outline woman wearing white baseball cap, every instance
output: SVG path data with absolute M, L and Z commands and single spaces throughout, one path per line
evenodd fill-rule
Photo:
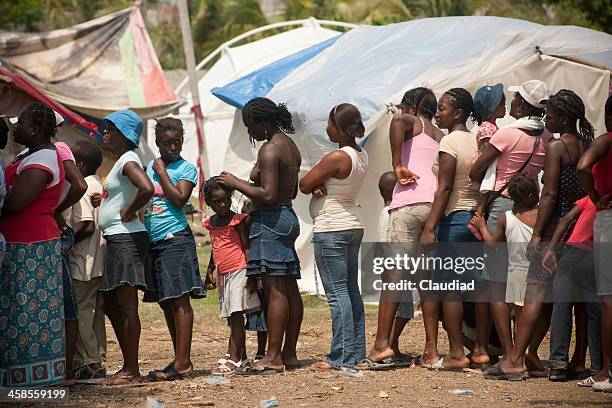
M 491 138 L 488 145 L 473 165 L 469 175 L 473 180 L 482 180 L 490 164 L 497 160 L 495 185 L 493 189 L 495 193 L 487 208 L 488 218 L 487 223 L 489 230 L 494 231 L 500 214 L 513 209 L 513 201 L 508 197 L 507 184 L 513 174 L 522 172 L 537 176 L 544 166 L 545 148 L 553 135 L 545 129 L 543 120 L 545 103 L 548 97 L 548 91 L 545 83 L 538 80 L 529 80 L 518 86 L 512 86 L 507 89 L 515 92 L 510 104 L 510 114 L 516 121 L 499 129 Z M 488 255 L 486 268 L 483 274 L 491 300 L 491 313 L 502 347 L 502 352 L 506 357 L 511 351 L 513 346 L 510 319 L 510 309 L 506 301 L 506 285 L 514 285 L 515 281 L 524 287 L 527 271 L 523 271 L 509 275 L 507 265 L 507 254 L 498 251 Z M 534 354 L 530 354 L 527 364 L 529 371 L 542 371 L 541 365 Z M 522 303 L 522 298 L 508 303 Z M 526 252 L 527 243 L 524 243 Z

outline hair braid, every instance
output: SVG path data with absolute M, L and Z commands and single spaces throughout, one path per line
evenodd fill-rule
M 570 90 L 563 89 L 549 98 L 547 105 L 559 114 L 567 117 L 572 123 L 574 125 L 578 122 L 580 134 L 578 136 L 588 147 L 594 138 L 594 130 L 592 125 L 586 117 L 585 106 L 582 100 L 577 94 Z
M 201 191 L 206 203 L 207 203 L 209 206 L 212 198 L 212 192 L 216 190 L 223 190 L 227 193 L 230 198 L 233 193 L 233 189 L 224 186 L 218 182 L 218 176 L 213 176 L 207 180 L 202 184 Z
M 443 93 L 449 97 L 451 103 L 455 109 L 459 109 L 463 110 L 464 114 L 462 120 L 467 121 L 471 116 L 473 119 L 474 106 L 473 99 L 470 93 L 466 89 L 462 88 L 453 88 Z
M 40 102 L 33 102 L 26 105 L 22 111 L 27 112 L 31 115 L 32 124 L 38 127 L 40 132 L 44 135 L 46 141 L 50 141 L 55 136 L 57 131 L 56 118 L 53 110 L 48 106 Z
M 247 102 L 242 111 L 243 124 L 248 127 L 256 123 L 267 122 L 274 126 L 279 128 L 283 132 L 291 134 L 296 133 L 292 123 L 292 117 L 285 104 L 281 103 L 277 105 L 269 99 L 260 97 L 256 97 Z

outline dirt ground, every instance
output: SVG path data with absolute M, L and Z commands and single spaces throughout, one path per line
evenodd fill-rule
M 190 378 L 166 383 L 143 382 L 135 385 L 111 387 L 99 385 L 79 385 L 71 389 L 71 399 L 63 406 L 80 407 L 145 407 L 147 396 L 157 399 L 167 407 L 193 406 L 242 407 L 259 407 L 259 401 L 277 396 L 280 406 L 295 407 L 324 407 L 345 406 L 376 407 L 380 406 L 467 407 L 479 406 L 536 407 L 552 406 L 583 407 L 589 406 L 598 407 L 612 406 L 612 394 L 603 394 L 579 387 L 574 383 L 552 383 L 545 379 L 529 380 L 525 382 L 496 382 L 483 379 L 480 374 L 439 372 L 418 368 L 379 372 L 365 372 L 361 378 L 342 377 L 337 373 L 314 373 L 306 367 L 291 372 L 265 377 L 231 376 L 227 385 L 207 385 L 205 381 L 218 358 L 224 354 L 228 333 L 227 327 L 218 319 L 215 299 L 212 295 L 210 299 L 194 302 L 196 314 L 193 342 L 193 362 L 197 372 Z M 142 333 L 140 347 L 141 370 L 144 375 L 153 369 L 162 367 L 172 358 L 170 338 L 166 330 L 163 316 L 157 305 L 141 305 Z M 308 296 L 298 351 L 303 364 L 308 365 L 321 359 L 328 350 L 331 334 L 331 322 L 327 304 Z M 409 323 L 401 339 L 402 351 L 418 354 L 424 343 L 423 321 L 419 318 Z M 120 353 L 110 325 L 106 324 L 109 337 L 108 368 L 111 373 L 120 367 Z M 375 334 L 376 308 L 367 306 L 367 342 L 371 346 Z M 255 353 L 256 339 L 254 333 L 248 333 L 248 354 Z M 450 392 L 455 389 L 471 389 L 475 393 L 471 396 L 457 396 Z M 548 343 L 542 346 L 541 354 L 547 355 Z M 448 345 L 443 338 L 440 349 L 444 351 Z
M 126 386 L 80 385 L 70 388 L 70 401 L 47 406 L 86 407 L 147 407 L 147 397 L 151 397 L 163 403 L 165 407 L 259 407 L 260 401 L 276 397 L 281 407 L 336 407 L 343 406 L 374 407 L 385 406 L 394 407 L 411 406 L 434 407 L 549 407 L 612 407 L 612 394 L 595 393 L 590 389 L 580 388 L 574 383 L 553 383 L 545 379 L 533 379 L 523 382 L 501 382 L 486 380 L 478 373 L 435 372 L 420 368 L 373 372 L 368 370 L 359 378 L 342 376 L 338 373 L 314 373 L 307 366 L 322 359 L 329 350 L 331 335 L 331 322 L 328 304 L 312 296 L 304 296 L 305 312 L 298 348 L 298 356 L 303 367 L 295 371 L 270 376 L 258 377 L 231 376 L 227 385 L 210 385 L 205 383 L 218 359 L 225 354 L 229 332 L 227 326 L 219 320 L 216 291 L 206 299 L 193 301 L 195 316 L 192 351 L 192 359 L 195 370 L 191 377 L 171 382 L 143 382 Z M 157 305 L 141 304 L 140 309 L 142 328 L 140 343 L 140 368 L 143 375 L 154 369 L 162 368 L 173 358 L 171 340 L 161 311 Z M 422 319 L 418 318 L 408 324 L 400 340 L 400 347 L 403 352 L 419 355 L 424 344 L 424 332 Z M 120 351 L 111 326 L 107 320 L 108 352 L 107 367 L 110 374 L 121 367 Z M 366 332 L 368 348 L 374 343 L 377 307 L 366 305 Z M 193 226 L 200 243 L 198 253 L 203 272 L 208 263 L 209 249 L 206 236 L 196 227 L 198 220 Z M 247 347 L 249 356 L 254 357 L 257 346 L 255 333 L 247 332 Z M 444 330 L 440 329 L 440 352 L 444 353 L 448 348 Z M 457 396 L 450 392 L 456 389 L 469 389 L 475 393 L 470 396 Z M 541 358 L 547 358 L 548 344 L 546 339 L 540 350 Z

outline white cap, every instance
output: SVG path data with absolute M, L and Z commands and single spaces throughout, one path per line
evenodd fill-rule
M 56 127 L 58 127 L 62 125 L 64 121 L 64 120 L 63 116 L 54 110 L 54 112 L 53 110 L 56 120 Z
M 546 85 L 543 81 L 537 80 L 530 80 L 525 82 L 519 86 L 512 86 L 507 89 L 511 92 L 517 92 L 531 105 L 537 108 L 545 108 L 545 103 L 548 98 L 548 91 Z
M 64 120 L 63 116 L 54 110 L 53 111 L 55 116 L 56 122 L 56 127 L 58 127 L 63 124 Z M 18 119 L 18 117 L 11 117 L 13 118 L 9 118 L 9 122 L 14 125 L 15 124 L 17 123 Z

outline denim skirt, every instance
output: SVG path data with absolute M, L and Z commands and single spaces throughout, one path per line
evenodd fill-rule
M 152 281 L 142 300 L 146 302 L 159 302 L 180 297 L 185 294 L 189 294 L 191 298 L 197 299 L 206 297 L 201 278 L 196 250 L 196 243 L 191 229 L 188 227 L 174 234 L 171 239 L 164 239 L 151 243 L 151 269 Z
M 288 206 L 282 205 L 280 206 L 258 208 L 251 212 L 250 243 L 250 248 L 247 266 L 247 275 L 276 276 L 288 276 L 300 279 L 300 265 L 295 246 L 295 242 L 300 233 L 299 221 L 293 209 Z
M 101 286 L 100 291 L 109 291 L 121 286 L 127 285 L 134 286 L 142 290 L 147 290 L 152 284 L 150 269 L 149 241 L 147 232 L 139 232 L 135 233 L 128 233 L 105 236 L 107 247 L 104 266 L 104 273 Z

